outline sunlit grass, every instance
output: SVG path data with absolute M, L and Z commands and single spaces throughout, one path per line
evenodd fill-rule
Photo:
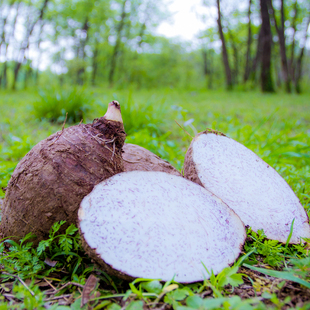
M 177 168 L 181 169 L 187 147 L 195 133 L 210 128 L 223 132 L 251 149 L 277 170 L 295 191 L 305 206 L 309 205 L 310 198 L 309 179 L 310 154 L 308 146 L 310 145 L 310 94 L 296 95 L 277 94 L 265 95 L 258 92 L 240 92 L 202 91 L 190 92 L 170 89 L 149 91 L 144 90 L 138 91 L 94 88 L 89 92 L 89 110 L 84 114 L 85 122 L 91 122 L 93 118 L 103 116 L 106 111 L 109 102 L 114 99 L 120 102 L 126 131 L 128 135 L 127 142 L 135 143 L 147 148 L 170 162 Z M 53 124 L 45 120 L 39 121 L 34 114 L 32 107 L 34 102 L 38 100 L 37 92 L 5 92 L 0 95 L 1 118 L 0 123 L 0 148 L 1 164 L 6 161 L 9 173 L 21 157 L 34 145 L 54 132 L 61 130 L 62 124 Z M 4 186 L 8 178 L 3 176 L 1 185 Z M 2 174 L 6 171 L 2 166 Z M 177 123 L 185 129 L 183 131 Z
M 220 131 L 251 149 L 279 172 L 292 188 L 310 216 L 310 94 L 296 95 L 275 94 L 271 95 L 264 95 L 260 93 L 242 92 L 200 91 L 192 92 L 172 89 L 148 91 L 101 89 L 96 88 L 88 92 L 89 109 L 84 111 L 84 123 L 89 122 L 93 119 L 104 115 L 111 100 L 120 101 L 128 142 L 138 144 L 148 149 L 169 161 L 181 171 L 186 151 L 195 133 L 210 128 Z M 0 187 L 5 187 L 17 163 L 36 143 L 62 128 L 63 118 L 51 123 L 49 117 L 39 117 L 34 113 L 33 104 L 39 100 L 37 92 L 0 92 Z M 261 298 L 243 299 L 238 296 L 228 297 L 226 289 L 217 289 L 225 297 L 215 298 L 201 298 L 200 294 L 212 289 L 215 297 L 214 289 L 217 277 L 212 280 L 188 285 L 181 285 L 175 290 L 167 293 L 161 301 L 175 309 L 186 304 L 189 307 L 208 307 L 215 302 L 217 306 L 209 309 L 218 309 L 224 305 L 236 305 L 238 309 L 246 305 L 248 309 L 266 309 L 270 306 L 264 305 L 263 300 L 276 305 L 279 310 L 286 302 L 277 300 L 276 293 L 263 293 Z M 117 297 L 124 297 L 129 292 L 132 299 L 131 303 L 143 309 L 143 300 L 154 301 L 161 293 L 153 290 L 167 286 L 171 283 L 163 285 L 156 280 L 150 280 L 144 286 L 137 283 L 138 291 L 133 284 L 137 282 L 133 282 L 126 294 L 124 287 L 109 279 L 108 283 L 113 283 L 113 289 L 119 290 L 118 294 L 105 290 L 101 297 L 107 305 L 121 308 L 113 299 Z M 274 261 L 281 267 L 284 250 L 291 250 L 289 254 L 295 257 L 300 256 L 296 261 L 296 269 L 288 259 L 285 264 L 290 264 L 292 275 L 303 268 L 309 268 L 309 260 L 304 257 L 307 250 L 300 245 L 287 247 L 277 244 L 268 246 L 269 254 L 264 256 L 264 262 L 270 266 L 264 272 L 273 271 Z M 258 253 L 266 251 L 266 245 L 261 239 L 260 245 L 247 241 L 248 250 L 245 246 L 245 252 L 249 252 L 255 246 Z M 71 276 L 74 281 L 84 283 L 86 279 L 86 273 Z M 32 287 L 36 294 L 44 297 L 38 287 Z M 15 286 L 15 290 L 21 292 L 24 287 Z M 256 259 L 257 252 L 251 255 L 251 259 Z M 55 93 L 50 93 L 48 98 L 54 98 Z M 74 304 L 79 306 L 80 302 L 77 298 Z M 253 287 L 259 287 L 258 282 L 254 282 Z M 308 281 L 308 274 L 301 276 Z M 0 192 L 0 197 L 4 197 L 4 192 Z M 89 267 L 87 273 L 94 270 Z M 66 127 L 72 125 L 67 123 Z

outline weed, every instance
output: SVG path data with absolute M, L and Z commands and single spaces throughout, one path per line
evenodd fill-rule
M 228 93 L 217 91 L 198 91 L 195 96 L 185 91 L 161 90 L 154 90 L 152 94 L 144 91 L 135 92 L 111 89 L 94 89 L 97 93 L 94 97 L 95 101 L 79 88 L 75 94 L 73 88 L 61 91 L 52 88 L 50 92 L 45 90 L 39 101 L 35 92 L 2 92 L 0 102 L 1 115 L 0 126 L 0 186 L 5 187 L 18 161 L 29 151 L 31 147 L 54 132 L 60 129 L 65 117 L 65 98 L 78 97 L 74 113 L 82 107 L 84 117 L 100 117 L 106 112 L 108 102 L 115 99 L 121 103 L 123 118 L 128 136 L 126 141 L 143 146 L 172 163 L 180 170 L 191 137 L 175 123 L 174 119 L 192 136 L 197 132 L 210 128 L 223 132 L 248 147 L 276 169 L 292 188 L 310 215 L 310 168 L 309 95 L 291 96 L 279 94 L 268 96 L 257 93 Z M 129 284 L 109 276 L 103 271 L 96 268 L 79 247 L 79 238 L 73 227 L 61 235 L 55 225 L 49 237 L 36 248 L 32 247 L 29 238 L 15 244 L 5 243 L 11 247 L 11 251 L 6 251 L 2 241 L 0 259 L 2 281 L 0 285 L 1 292 L 17 296 L 9 301 L 0 295 L 0 309 L 26 309 L 32 307 L 39 309 L 80 309 L 80 293 L 77 288 L 82 289 L 89 273 L 94 273 L 101 280 L 97 295 L 92 297 L 94 309 L 108 308 L 117 310 L 128 307 L 132 309 L 171 307 L 176 310 L 209 309 L 251 309 L 289 308 L 292 303 L 296 309 L 310 309 L 309 303 L 297 304 L 292 300 L 290 304 L 276 292 L 272 291 L 259 297 L 243 299 L 233 294 L 251 284 L 238 273 L 234 266 L 224 270 L 220 274 L 211 276 L 208 280 L 198 283 L 183 285 L 171 281 L 163 283 L 155 279 L 139 279 Z M 288 245 L 265 239 L 263 231 L 255 233 L 249 229 L 245 246 L 247 270 L 251 268 L 259 268 L 259 279 L 253 279 L 254 284 L 261 279 L 284 279 L 285 285 L 297 281 L 295 295 L 296 299 L 300 295 L 301 289 L 305 290 L 310 281 L 309 268 L 309 240 L 304 244 Z M 44 289 L 31 281 L 50 282 L 58 291 L 56 298 L 60 298 L 62 294 L 70 293 L 72 300 L 70 307 L 57 305 L 58 299 L 48 302 L 46 294 L 42 303 L 42 293 Z M 42 111 L 37 120 L 33 118 L 33 104 L 34 100 Z M 68 112 L 68 122 L 81 120 L 81 113 L 73 120 Z M 24 279 L 34 296 L 21 283 L 19 279 Z M 238 286 L 241 281 L 246 282 L 238 288 L 231 288 L 231 284 Z M 73 100 L 68 106 L 75 105 Z
M 85 89 L 76 87 L 72 88 L 57 88 L 53 87 L 39 91 L 39 99 L 33 103 L 33 107 L 34 115 L 39 119 L 45 119 L 51 122 L 63 123 L 66 120 L 67 123 L 73 123 L 80 122 L 84 118 L 85 120 L 85 114 L 89 109 L 89 104 L 91 103 L 92 99 L 88 92 L 85 91 Z M 67 119 L 65 118 L 67 113 Z
M 26 242 L 34 236 L 30 233 L 25 236 L 19 243 L 9 239 L 4 240 L 0 245 L 0 264 L 4 273 L 0 276 L 6 281 L 17 276 L 22 279 L 34 279 L 35 277 L 42 278 L 47 276 L 51 273 L 64 268 L 66 269 L 71 278 L 75 275 L 80 267 L 85 269 L 83 259 L 80 255 L 84 255 L 79 242 L 79 235 L 76 234 L 77 229 L 74 225 L 70 225 L 66 230 L 64 234 L 57 234 L 60 228 L 65 222 L 65 221 L 54 223 L 49 234 L 49 239 L 41 241 L 35 250 L 32 246 L 32 242 Z M 9 251 L 5 251 L 5 244 L 10 246 Z M 48 266 L 51 268 L 46 268 Z

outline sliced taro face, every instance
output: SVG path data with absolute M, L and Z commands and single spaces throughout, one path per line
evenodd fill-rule
M 118 174 L 98 184 L 89 195 L 84 198 L 79 209 L 79 226 L 84 246 L 88 254 L 100 264 L 109 273 L 130 280 L 137 277 L 160 279 L 164 281 L 172 280 L 173 276 L 175 281 L 187 283 L 203 280 L 210 277 L 205 267 L 216 274 L 226 267 L 232 264 L 238 258 L 246 236 L 244 225 L 238 216 L 221 200 L 202 187 L 181 177 L 161 172 L 130 171 Z
M 219 197 L 240 216 L 245 225 L 249 225 L 256 233 L 259 229 L 263 229 L 267 237 L 285 243 L 289 237 L 291 225 L 294 219 L 293 232 L 289 243 L 299 243 L 302 237 L 310 238 L 310 230 L 308 217 L 303 207 L 290 187 L 282 177 L 270 166 L 249 149 L 234 140 L 222 135 L 206 132 L 197 135 L 192 142 L 185 157 L 184 168 L 184 177 L 201 185 Z

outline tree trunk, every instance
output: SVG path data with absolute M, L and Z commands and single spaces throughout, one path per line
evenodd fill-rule
M 34 74 L 34 84 L 37 86 L 39 86 L 39 65 L 41 61 L 41 55 L 42 55 L 40 47 L 41 43 L 42 34 L 43 32 L 44 23 L 41 19 L 41 22 L 39 34 L 37 48 L 39 54 L 38 57 L 38 66 Z
M 140 39 L 138 43 L 138 46 L 140 49 L 143 42 L 143 38 L 146 28 L 146 20 L 142 25 L 140 29 L 140 31 L 139 35 Z
M 85 37 L 80 43 L 78 54 L 79 58 L 83 60 L 83 63 L 81 67 L 78 71 L 77 78 L 77 84 L 82 85 L 84 84 L 85 72 L 84 60 L 85 58 L 85 49 L 86 43 L 88 39 L 88 29 L 89 31 L 88 17 L 86 17 L 86 18 L 83 25 L 82 30 L 86 35 Z
M 229 64 L 228 55 L 226 47 L 226 44 L 223 32 L 221 20 L 220 4 L 220 0 L 215 0 L 217 1 L 218 17 L 217 21 L 218 25 L 218 29 L 220 37 L 222 44 L 222 53 L 223 61 L 225 69 L 226 81 L 226 86 L 228 90 L 231 90 L 233 85 L 232 83 L 232 79 L 230 66 Z
M 274 92 L 274 86 L 271 71 L 271 58 L 272 40 L 272 36 L 267 1 L 269 0 L 260 0 L 261 13 L 262 23 L 261 27 L 262 41 L 261 69 L 261 87 L 263 92 Z
M 203 72 L 205 77 L 206 83 L 206 85 L 208 89 L 212 89 L 212 71 L 211 62 L 212 64 L 211 57 L 211 51 L 210 49 L 208 54 L 207 51 L 207 49 L 205 48 L 202 49 L 203 65 Z M 208 59 L 209 57 L 209 61 Z
M 207 76 L 209 72 L 208 69 L 207 53 L 207 50 L 203 48 L 202 50 L 203 62 L 203 70 L 205 77 Z
M 249 78 L 250 73 L 251 57 L 251 50 L 252 36 L 251 17 L 251 8 L 252 0 L 249 0 L 248 19 L 248 33 L 247 44 L 246 61 L 243 80 L 244 82 L 245 83 Z
M 233 71 L 232 80 L 233 84 L 238 84 L 239 78 L 238 80 L 239 74 L 239 58 L 238 51 L 237 47 L 235 43 L 235 39 L 231 31 L 232 30 L 228 30 L 228 32 L 232 47 L 233 51 L 234 64 Z
M 294 7 L 294 14 L 292 24 L 293 31 L 292 40 L 291 51 L 289 63 L 288 68 L 289 66 L 289 73 L 292 81 L 295 82 L 294 62 L 295 54 L 295 40 L 296 28 L 296 24 L 298 13 L 298 4 L 297 0 L 295 0 Z
M 282 80 L 281 67 L 279 63 L 278 65 L 278 61 L 275 61 L 276 64 L 275 65 L 276 75 L 275 73 L 276 85 L 278 88 L 282 88 L 281 87 L 283 81 Z
M 95 86 L 96 83 L 95 83 L 98 67 L 98 61 L 97 61 L 99 50 L 99 45 L 97 41 L 96 41 L 95 45 L 95 49 L 93 54 L 92 63 L 92 71 L 91 82 L 92 86 Z
M 20 69 L 22 64 L 25 59 L 25 53 L 29 46 L 29 40 L 31 35 L 32 35 L 34 28 L 38 21 L 42 20 L 44 13 L 46 7 L 49 0 L 44 0 L 44 2 L 40 10 L 40 12 L 38 18 L 34 21 L 30 27 L 24 40 L 22 43 L 20 51 L 20 59 L 17 59 L 17 61 L 14 70 L 14 75 L 12 89 L 15 90 L 16 88 L 16 84 L 19 72 Z
M 257 41 L 256 54 L 254 59 L 252 65 L 250 72 L 251 79 L 252 81 L 256 81 L 257 73 L 256 75 L 257 68 L 260 62 L 261 62 L 262 50 L 262 30 L 260 27 L 258 39 Z
M 277 21 L 276 18 L 274 9 L 272 4 L 272 0 L 269 0 L 268 3 L 269 8 L 271 12 L 271 16 L 276 29 L 278 35 L 280 48 L 280 52 L 282 68 L 282 72 L 285 84 L 285 89 L 287 93 L 291 93 L 291 82 L 289 73 L 288 66 L 286 51 L 285 38 L 284 30 L 285 24 L 284 26 L 285 21 L 284 10 L 284 0 L 281 0 L 281 26 L 279 26 Z
M 125 9 L 126 4 L 127 0 L 124 0 L 123 3 L 122 8 L 121 19 L 117 28 L 117 37 L 115 45 L 113 51 L 111 61 L 111 65 L 109 73 L 109 81 L 110 87 L 113 83 L 114 75 L 116 67 L 116 62 L 120 47 L 121 41 L 121 33 L 125 23 L 126 14 Z
M 0 56 L 2 53 L 2 49 L 4 46 L 5 56 L 5 62 L 4 60 L 2 71 L 0 75 L 0 87 L 6 88 L 7 84 L 7 56 L 8 44 L 9 40 L 7 40 L 5 31 L 5 27 L 7 22 L 7 19 L 10 13 L 11 9 L 14 4 L 14 0 L 12 0 L 9 5 L 8 14 L 3 18 L 2 27 L 2 32 L 0 36 Z M 13 23 L 13 34 L 14 32 L 16 22 L 16 17 Z M 16 16 L 17 18 L 18 12 L 18 8 L 20 4 L 19 2 L 17 5 L 17 12 Z
M 308 30 L 310 22 L 310 14 L 308 20 L 307 25 L 305 31 L 304 45 L 303 46 L 301 49 L 301 50 L 296 62 L 296 65 L 295 86 L 296 91 L 299 95 L 301 92 L 301 87 L 300 82 L 302 75 L 302 61 L 304 56 L 304 52 L 306 44 L 308 34 Z

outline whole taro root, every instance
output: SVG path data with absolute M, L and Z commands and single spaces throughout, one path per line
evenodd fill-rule
M 158 156 L 150 151 L 138 145 L 127 143 L 125 143 L 123 147 L 123 152 L 122 156 L 124 161 L 124 170 L 127 171 L 160 171 L 165 172 L 179 176 L 182 174 L 176 169 L 168 162 L 162 159 Z
M 23 237 L 30 232 L 36 234 L 35 244 L 47 237 L 51 226 L 57 221 L 63 220 L 67 222 L 65 228 L 70 224 L 77 222 L 77 213 L 81 200 L 92 190 L 95 185 L 109 177 L 124 170 L 121 152 L 126 136 L 120 111 L 120 104 L 116 101 L 112 101 L 109 105 L 108 111 L 103 117 L 94 120 L 92 124 L 81 124 L 67 128 L 54 134 L 37 144 L 18 164 L 8 184 L 2 211 L 2 218 L 0 229 L 2 237 Z

